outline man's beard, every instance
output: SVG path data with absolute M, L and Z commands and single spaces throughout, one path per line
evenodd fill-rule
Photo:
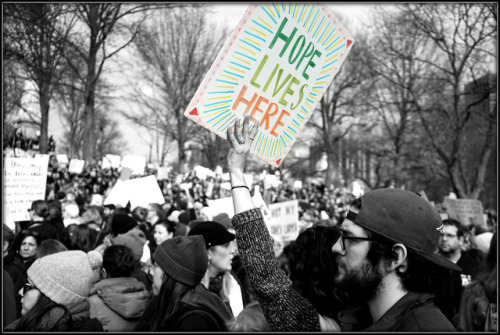
M 342 301 L 345 308 L 350 308 L 357 307 L 372 300 L 376 295 L 383 278 L 383 275 L 377 266 L 373 265 L 370 261 L 366 260 L 360 267 L 347 271 L 344 267 L 345 275 L 337 284 L 336 293 Z

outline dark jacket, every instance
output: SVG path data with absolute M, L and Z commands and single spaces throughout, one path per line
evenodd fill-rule
M 226 322 L 230 321 L 233 317 L 230 310 L 218 296 L 207 290 L 204 286 L 200 284 L 195 288 L 189 292 L 181 299 L 178 312 L 171 317 L 171 325 L 167 331 L 227 331 Z
M 485 292 L 484 284 L 481 280 L 477 280 L 468 285 L 465 289 L 463 293 L 460 308 L 454 320 L 454 324 L 457 330 L 463 332 L 480 332 L 485 331 L 485 325 L 489 308 L 496 306 L 496 302 L 490 302 Z
M 86 299 L 80 303 L 74 304 L 70 306 L 66 306 L 66 310 L 60 307 L 55 307 L 46 312 L 39 321 L 38 327 L 46 331 L 82 332 L 104 332 L 103 328 L 100 322 L 95 318 L 90 318 L 89 308 L 90 304 Z M 17 319 L 6 327 L 5 326 L 4 331 L 14 331 L 14 330 L 21 319 Z M 19 331 L 27 331 L 25 328 Z
M 8 273 L 11 278 L 13 282 L 16 305 L 16 314 L 18 318 L 21 316 L 22 305 L 21 302 L 22 296 L 18 293 L 20 289 L 22 289 L 27 281 L 27 270 L 35 260 L 35 256 L 25 264 L 18 253 L 11 253 L 4 258 L 4 270 Z
M 3 301 L 3 324 L 8 325 L 17 318 L 16 311 L 16 302 L 15 297 L 16 293 L 14 290 L 14 285 L 12 280 L 9 274 L 3 269 L 3 293 L 2 297 Z
M 339 320 L 341 324 L 342 331 L 354 331 L 361 330 L 364 332 L 452 332 L 456 331 L 449 321 L 437 307 L 433 304 L 433 295 L 428 293 L 421 293 L 409 292 L 404 296 L 384 314 L 381 318 L 371 325 L 364 329 L 360 329 L 357 325 L 349 313 L 343 312 L 339 313 Z
M 32 231 L 35 231 L 39 233 L 41 241 L 48 239 L 57 239 L 61 237 L 58 230 L 51 222 L 47 221 L 41 221 L 39 222 L 31 222 L 25 229 Z

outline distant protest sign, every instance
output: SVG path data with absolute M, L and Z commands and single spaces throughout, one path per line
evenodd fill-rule
M 131 169 L 133 175 L 144 175 L 146 164 L 146 157 L 143 156 L 127 155 L 125 156 L 124 156 L 121 162 L 121 167 L 127 167 Z
M 76 159 L 71 159 L 70 164 L 69 162 L 68 172 L 77 174 L 81 174 L 84 168 L 85 162 L 84 160 Z
M 157 180 L 167 180 L 169 177 L 169 168 L 167 167 L 162 166 L 157 169 L 157 177 L 156 175 Z
M 126 181 L 128 189 L 129 198 L 131 205 L 132 209 L 138 206 L 141 206 L 147 208 L 148 204 L 153 203 L 164 204 L 165 202 L 162 192 L 154 175 L 150 175 L 145 177 L 132 179 Z
M 107 154 L 106 156 L 102 158 L 102 162 L 101 167 L 103 169 L 108 169 L 112 168 L 117 169 L 120 167 L 121 163 L 121 156 L 117 155 L 115 155 Z
M 259 120 L 260 126 L 250 152 L 274 167 L 278 167 L 289 151 L 346 58 L 352 47 L 354 39 L 325 5 L 304 3 L 286 4 L 263 3 L 265 4 L 250 4 L 237 26 L 230 36 L 186 109 L 184 115 L 199 124 L 225 139 L 227 129 L 237 119 L 249 114 L 252 121 Z
M 138 206 L 147 207 L 148 204 L 153 203 L 163 204 L 165 200 L 156 180 L 155 176 L 151 175 L 150 176 L 139 178 L 124 180 L 118 179 L 116 183 L 111 191 L 104 201 L 104 205 L 114 204 L 125 207 L 129 201 L 132 209 Z
M 484 212 L 483 207 L 481 201 L 473 199 L 453 199 L 449 197 L 444 197 L 444 205 L 450 218 L 457 220 L 467 227 L 471 225 L 486 225 L 486 222 L 484 220 Z
M 68 166 L 69 162 L 68 158 L 66 154 L 60 154 L 56 155 L 56 156 L 59 168 L 66 168 Z
M 227 213 L 231 219 L 234 215 L 234 208 L 233 201 L 232 197 L 223 197 L 215 200 L 207 199 L 207 203 L 211 214 L 214 216 L 220 213 Z M 260 192 L 256 191 L 253 195 L 252 200 L 256 208 L 260 208 L 264 217 L 267 223 L 269 216 L 269 211 L 267 206 L 264 201 Z
M 119 179 L 117 181 L 106 198 L 103 203 L 105 205 L 111 205 L 111 204 L 116 206 L 118 205 L 124 207 L 126 206 L 129 200 L 128 193 L 128 188 L 126 182 L 126 181 Z
M 268 205 L 270 216 L 268 224 L 269 228 L 271 234 L 281 237 L 286 242 L 292 241 L 296 239 L 299 233 L 299 228 L 298 224 L 299 220 L 298 207 L 298 201 L 296 200 L 282 202 Z
M 45 199 L 49 156 L 44 156 L 35 158 L 21 158 L 5 157 L 4 164 L 4 192 L 3 196 L 4 210 L 3 214 L 6 223 L 11 229 L 15 229 L 14 221 L 21 221 L 30 220 L 28 209 L 30 209 L 33 201 Z

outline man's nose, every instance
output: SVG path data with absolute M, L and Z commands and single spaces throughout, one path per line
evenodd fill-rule
M 343 248 L 341 244 L 340 237 L 332 247 L 332 252 L 335 253 L 343 255 L 345 254 L 345 250 Z

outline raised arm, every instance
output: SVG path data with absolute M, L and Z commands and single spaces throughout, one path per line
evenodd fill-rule
M 323 326 L 323 320 L 309 301 L 292 288 L 292 283 L 280 268 L 275 258 L 271 239 L 261 212 L 253 203 L 249 188 L 239 186 L 246 186 L 244 178 L 244 169 L 248 154 L 259 126 L 257 122 L 250 129 L 248 116 L 245 116 L 242 127 L 238 119 L 233 126 L 229 127 L 227 136 L 231 146 L 228 155 L 228 164 L 235 215 L 232 220 L 236 233 L 236 238 L 239 252 L 253 288 L 267 320 L 273 331 L 291 331 L 300 332 L 321 330 L 320 322 Z

